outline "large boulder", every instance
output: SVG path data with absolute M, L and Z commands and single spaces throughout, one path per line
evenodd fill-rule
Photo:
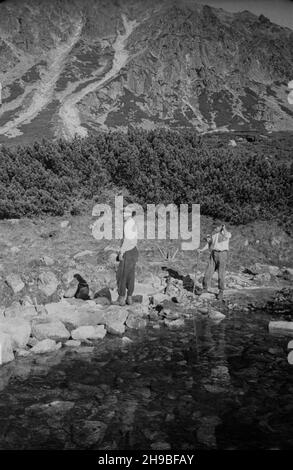
M 48 338 L 58 342 L 59 341 L 66 341 L 70 336 L 69 332 L 61 321 L 53 321 L 51 322 L 46 322 L 36 323 L 34 322 L 32 326 L 32 334 L 36 339 L 40 341 Z
M 90 339 L 103 339 L 106 334 L 106 330 L 104 326 L 105 325 L 99 325 L 95 326 L 82 326 L 76 329 L 71 332 L 71 337 L 75 340 L 81 340 L 79 341 Z
M 11 274 L 6 277 L 6 282 L 8 286 L 12 289 L 15 294 L 21 291 L 25 286 L 21 278 L 18 274 Z
M 89 302 L 78 299 L 72 299 L 64 300 L 58 302 L 50 303 L 45 306 L 48 316 L 49 321 L 55 321 L 59 320 L 64 323 L 70 328 L 76 328 L 80 326 L 89 325 L 95 325 L 104 323 L 104 312 L 102 308 L 93 302 L 89 301 Z
M 66 298 L 73 298 L 77 292 L 79 284 L 79 283 L 76 278 L 73 278 L 69 284 L 63 295 L 65 299 Z
M 248 270 L 247 271 L 254 275 L 258 275 L 266 273 L 271 275 L 274 276 L 279 276 L 281 273 L 281 271 L 279 267 L 277 266 L 264 264 L 258 263 L 253 264 L 255 265 L 250 266 Z
M 15 359 L 14 358 L 12 342 L 10 335 L 3 333 L 0 332 L 0 365 L 10 362 Z
M 125 329 L 125 324 L 128 314 L 129 313 L 125 307 L 122 307 L 113 305 L 104 310 L 104 314 L 103 318 L 107 331 L 112 334 L 117 334 L 119 335 L 124 333 Z
M 57 343 L 54 340 L 50 339 L 45 339 L 43 340 L 38 342 L 35 346 L 31 348 L 30 352 L 32 353 L 39 354 L 43 354 L 52 352 L 56 351 L 61 348 L 62 344 L 61 342 Z
M 269 332 L 282 335 L 293 336 L 293 321 L 270 321 L 269 324 Z
M 113 335 L 115 335 L 122 336 L 125 331 L 125 324 L 120 321 L 116 321 L 114 320 L 107 324 L 106 325 L 107 332 Z
M 0 320 L 0 333 L 4 333 L 10 335 L 12 342 L 12 346 L 14 350 L 23 348 L 27 345 L 31 332 L 31 326 L 29 322 L 22 319 L 4 318 L 6 319 Z
M 225 314 L 224 314 L 219 311 L 212 309 L 211 309 L 208 314 L 209 318 L 213 320 L 214 321 L 219 322 L 225 319 L 226 318 Z
M 48 272 L 43 272 L 39 275 L 38 282 L 38 287 L 46 296 L 50 296 L 55 293 L 56 290 L 58 286 L 58 281 L 54 273 L 50 271 L 46 271 Z
M 13 302 L 9 307 L 5 308 L 4 313 L 5 318 L 18 319 L 22 319 L 30 321 L 31 320 L 35 317 L 36 317 L 38 313 L 33 305 L 22 305 L 18 302 Z

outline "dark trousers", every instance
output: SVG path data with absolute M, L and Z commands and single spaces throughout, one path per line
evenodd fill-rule
M 138 251 L 136 247 L 131 250 L 127 251 L 124 253 L 122 261 L 120 261 L 117 272 L 117 278 L 118 296 L 124 297 L 126 293 L 127 288 L 127 295 L 131 297 L 134 291 L 135 279 L 135 266 L 138 259 Z
M 212 251 L 209 260 L 207 268 L 204 276 L 203 285 L 204 289 L 208 289 L 211 285 L 212 278 L 215 271 L 218 271 L 218 286 L 219 290 L 223 291 L 225 286 L 225 276 L 226 268 L 228 257 L 228 251 Z

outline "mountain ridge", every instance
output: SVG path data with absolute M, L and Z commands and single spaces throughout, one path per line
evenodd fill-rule
M 287 86 L 293 75 L 293 30 L 272 23 L 262 15 L 258 17 L 246 11 L 235 14 L 189 1 L 179 2 L 162 1 L 159 5 L 155 1 L 127 0 L 106 2 L 102 0 L 54 0 L 48 3 L 43 0 L 10 0 L 0 5 L 0 75 L 3 88 L 0 112 L 0 144 L 11 141 L 28 142 L 41 137 L 70 139 L 77 135 L 81 137 L 98 130 L 123 129 L 130 125 L 149 129 L 159 126 L 179 129 L 186 126 L 199 132 L 252 130 L 263 131 L 289 131 L 293 129 L 293 110 L 287 99 Z

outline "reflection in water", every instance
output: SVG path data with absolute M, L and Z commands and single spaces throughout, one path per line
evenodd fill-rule
M 0 368 L 0 449 L 156 449 L 246 449 L 293 448 L 293 413 L 292 400 L 293 384 L 292 369 L 287 362 L 287 338 L 273 337 L 268 334 L 269 314 L 234 312 L 218 325 L 206 318 L 187 321 L 184 329 L 173 331 L 163 328 L 157 330 L 152 328 L 139 332 L 126 332 L 134 342 L 127 346 L 117 337 L 109 337 L 92 347 L 85 347 L 70 351 L 65 348 L 52 355 L 21 359 Z

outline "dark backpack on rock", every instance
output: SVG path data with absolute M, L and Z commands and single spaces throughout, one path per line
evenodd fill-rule
M 79 274 L 75 274 L 74 277 L 79 282 L 78 287 L 74 297 L 79 299 L 86 300 L 90 300 L 89 291 L 89 287 L 87 283 Z

